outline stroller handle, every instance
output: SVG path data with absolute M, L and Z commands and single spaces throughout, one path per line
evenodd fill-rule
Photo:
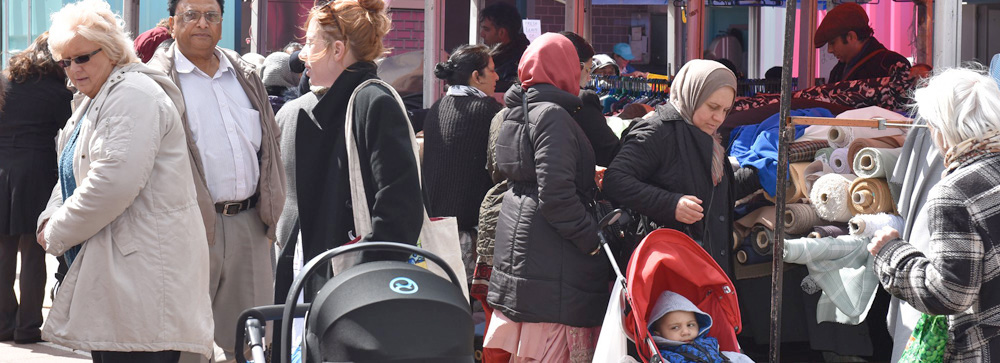
M 344 253 L 371 250 L 404 252 L 423 256 L 441 267 L 455 286 L 461 290 L 462 286 L 456 275 L 443 259 L 423 249 L 410 245 L 393 242 L 363 242 L 336 248 L 326 251 L 315 257 L 306 264 L 294 280 L 287 296 L 282 315 L 282 327 L 281 348 L 285 353 L 281 354 L 281 363 L 290 363 L 292 351 L 291 346 L 291 335 L 293 309 L 296 305 L 295 301 L 302 289 L 306 278 L 313 274 L 317 267 L 325 263 L 329 263 L 331 258 Z

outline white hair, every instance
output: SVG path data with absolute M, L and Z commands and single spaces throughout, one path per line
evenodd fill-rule
M 981 137 L 989 131 L 1000 130 L 1000 91 L 995 81 L 979 71 L 967 68 L 946 69 L 927 80 L 926 85 L 916 90 L 913 96 L 915 103 L 917 117 L 924 120 L 943 135 L 945 141 L 950 147 L 966 140 Z
M 133 48 L 133 42 L 129 35 L 124 29 L 124 22 L 121 17 L 113 12 L 107 2 L 100 0 L 82 0 L 75 3 L 68 4 L 50 16 L 52 25 L 49 30 L 49 47 L 53 57 L 58 60 L 64 58 L 61 51 L 74 37 L 79 36 L 100 45 L 104 53 L 118 65 L 140 62 Z

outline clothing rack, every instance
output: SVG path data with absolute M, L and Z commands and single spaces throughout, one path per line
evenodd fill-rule
M 884 118 L 862 119 L 844 119 L 817 117 L 793 116 L 787 116 L 782 124 L 778 145 L 778 152 L 777 185 L 775 201 L 776 221 L 783 221 L 787 203 L 785 195 L 789 181 L 788 173 L 789 167 L 788 159 L 789 149 L 789 144 L 793 142 L 795 133 L 794 129 L 796 125 L 812 125 L 858 127 L 868 127 L 877 129 L 926 127 L 926 125 L 900 120 L 888 120 Z M 772 273 L 771 320 L 771 349 L 770 362 L 778 362 L 779 349 L 780 345 L 781 307 L 783 288 L 784 260 L 783 253 L 784 249 L 785 229 L 784 223 L 775 223 L 774 229 Z M 782 109 L 782 114 L 786 115 L 790 112 Z
M 595 89 L 598 93 L 639 96 L 644 95 L 655 95 L 664 96 L 669 94 L 670 81 L 665 79 L 659 79 L 636 77 L 591 75 L 591 80 L 588 85 L 588 88 Z

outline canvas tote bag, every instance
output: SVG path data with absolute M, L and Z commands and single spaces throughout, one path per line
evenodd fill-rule
M 380 84 L 391 92 L 405 115 L 405 107 L 400 96 L 390 85 L 379 79 L 372 79 L 362 83 L 354 90 L 348 103 L 345 127 L 345 134 L 349 167 L 351 192 L 356 236 L 360 238 L 372 232 L 371 218 L 360 167 L 359 153 L 354 136 L 353 117 L 354 102 L 359 91 L 370 84 Z M 464 295 L 468 300 L 469 294 L 465 269 L 462 257 L 456 217 L 448 217 L 431 219 L 423 207 L 423 222 L 418 241 L 418 246 L 436 255 L 445 261 L 458 278 Z M 358 257 L 355 253 L 354 256 L 341 255 L 333 259 L 335 275 L 357 263 Z M 419 149 L 412 126 L 407 118 L 406 123 L 408 128 L 414 158 L 418 172 L 418 179 L 422 183 Z M 450 279 L 442 268 L 432 262 L 423 267 L 446 279 Z

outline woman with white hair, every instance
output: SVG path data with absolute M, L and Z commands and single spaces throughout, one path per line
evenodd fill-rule
M 40 216 L 36 239 L 49 254 L 64 255 L 71 266 L 54 300 L 42 332 L 42 339 L 75 349 L 92 351 L 93 362 L 177 362 L 181 351 L 211 356 L 214 327 L 208 291 L 209 263 L 206 235 L 196 200 L 184 129 L 180 121 L 184 102 L 179 90 L 166 75 L 151 69 L 139 62 L 122 27 L 123 21 L 101 0 L 85 0 L 65 6 L 51 16 L 49 46 L 52 54 L 78 91 L 75 111 L 58 137 L 59 178 L 45 211 Z
M 944 156 L 945 172 L 942 180 L 932 188 L 925 206 L 929 218 L 930 240 L 928 250 L 924 251 L 899 238 L 899 232 L 887 226 L 875 235 L 868 247 L 875 258 L 875 270 L 886 290 L 923 313 L 949 316 L 949 331 L 944 360 L 958 362 L 991 361 L 994 353 L 1000 354 L 1000 293 L 1000 280 L 996 271 L 1000 262 L 1000 197 L 1000 90 L 992 79 L 976 71 L 965 69 L 950 69 L 930 79 L 926 86 L 915 91 L 914 97 L 918 117 L 927 121 L 936 146 Z

